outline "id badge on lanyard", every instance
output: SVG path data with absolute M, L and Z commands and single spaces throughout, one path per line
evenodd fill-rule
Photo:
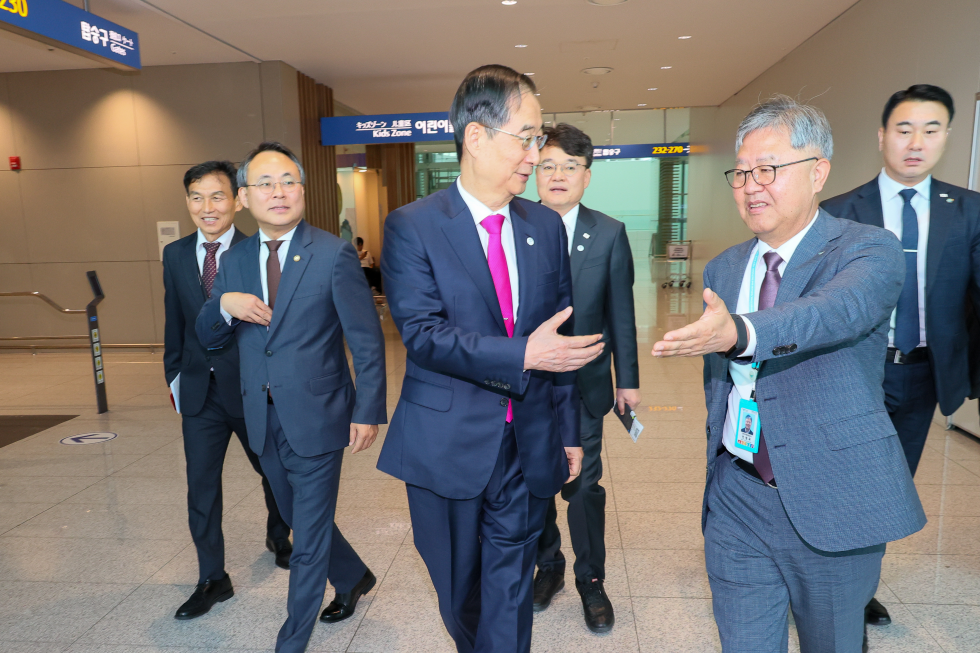
M 735 439 L 734 443 L 737 448 L 756 454 L 759 450 L 761 427 L 761 423 L 755 389 L 753 389 L 749 399 L 740 398 L 735 433 Z M 755 287 L 755 273 L 759 257 L 758 249 L 750 272 L 750 292 L 749 305 L 754 307 Z M 756 362 L 751 365 L 745 373 L 746 379 L 754 386 L 762 363 Z

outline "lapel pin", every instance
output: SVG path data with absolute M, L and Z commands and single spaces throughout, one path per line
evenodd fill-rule
M 526 242 L 527 242 L 528 245 L 533 246 L 534 244 L 534 239 L 530 237 L 528 237 Z
M 578 245 L 577 248 L 578 251 L 581 252 L 585 249 L 583 245 Z
M 948 196 L 948 194 L 942 193 L 938 196 L 942 198 L 947 198 Z
M 590 238 L 590 234 L 586 233 L 584 233 L 583 236 L 584 238 L 588 239 Z
M 301 259 L 300 255 L 296 254 L 298 255 L 294 255 L 293 259 L 295 263 L 296 262 L 300 261 Z
M 954 201 L 954 199 L 953 198 L 949 198 L 945 201 L 947 201 L 947 203 L 953 203 Z

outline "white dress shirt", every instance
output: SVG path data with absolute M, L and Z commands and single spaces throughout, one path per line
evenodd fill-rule
M 488 255 L 489 234 L 481 224 L 482 220 L 491 215 L 504 215 L 504 221 L 501 233 L 501 242 L 507 262 L 511 288 L 515 325 L 517 319 L 519 303 L 519 284 L 515 240 L 512 221 L 509 209 L 509 204 L 496 211 L 491 210 L 467 191 L 463 186 L 459 178 L 456 179 L 457 187 L 475 222 L 485 255 Z
M 927 250 L 930 220 L 930 205 L 931 175 L 912 188 L 917 192 L 910 202 L 917 215 L 918 231 L 917 261 L 918 303 L 920 338 L 920 347 L 926 346 L 925 292 L 926 284 L 926 268 Z M 905 202 L 899 193 L 908 187 L 890 178 L 883 168 L 878 179 L 885 228 L 897 236 L 901 241 L 903 233 L 903 223 L 902 214 Z M 892 311 L 888 337 L 889 347 L 894 346 L 894 335 L 896 323 L 896 311 Z
M 263 294 L 262 298 L 264 303 L 268 304 L 268 286 L 267 263 L 270 251 L 264 243 L 272 240 L 260 228 L 259 233 L 259 260 L 258 260 L 260 279 Z M 277 251 L 280 269 L 283 270 L 288 252 L 290 242 L 296 231 L 296 226 L 294 228 L 276 240 L 284 241 Z M 220 308 L 220 313 L 230 325 L 233 317 L 222 308 Z
M 775 249 L 758 240 L 749 255 L 749 261 L 744 272 L 735 312 L 744 318 L 749 336 L 749 345 L 742 357 L 754 356 L 756 345 L 755 331 L 747 314 L 757 311 L 761 289 L 767 270 L 763 255 L 774 250 L 783 261 L 777 268 L 781 277 L 798 246 L 812 226 L 817 214 L 807 226 L 787 242 Z M 723 444 L 732 455 L 752 463 L 754 458 L 752 452 L 734 446 L 739 426 L 737 424 L 740 399 L 749 399 L 755 390 L 757 371 L 749 364 L 737 363 L 733 361 L 728 364 L 734 385 L 728 399 L 728 407 L 723 432 Z M 755 288 L 751 288 L 753 262 L 755 262 Z
M 572 247 L 572 243 L 576 227 L 580 204 L 577 204 L 561 218 L 566 230 L 569 255 L 571 255 Z
M 216 251 L 216 270 L 220 263 L 220 258 L 231 246 L 236 229 L 232 227 L 214 241 L 220 243 Z M 206 254 L 206 250 L 204 246 L 207 241 L 202 231 L 198 228 L 197 233 L 198 237 L 195 251 L 197 258 L 199 274 L 203 276 L 203 271 Z

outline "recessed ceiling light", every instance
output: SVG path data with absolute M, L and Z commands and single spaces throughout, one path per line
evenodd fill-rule
M 505 5 L 513 5 L 517 4 L 517 0 L 502 0 L 502 4 Z
M 533 72 L 526 72 L 522 74 L 526 76 L 532 76 L 536 74 Z
M 636 106 L 640 107 L 644 107 L 648 105 L 645 103 L 640 103 Z
M 686 36 L 679 36 L 678 39 L 680 40 L 684 40 L 691 39 L 692 37 L 688 35 L 684 35 Z
M 670 69 L 673 67 L 671 66 L 660 66 L 661 70 L 665 70 Z
M 609 67 L 591 67 L 582 70 L 581 72 L 588 75 L 604 75 L 613 72 L 613 68 Z
M 646 89 L 649 91 L 655 91 L 659 89 L 656 87 Z
M 539 96 L 542 94 L 538 93 L 535 93 L 535 96 Z
M 517 48 L 524 48 L 529 47 L 525 44 L 518 44 L 514 46 Z
M 628 1 L 626 0 L 587 0 L 591 4 L 601 6 L 612 6 L 622 4 Z

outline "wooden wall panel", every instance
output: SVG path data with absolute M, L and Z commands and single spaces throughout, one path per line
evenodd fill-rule
M 414 143 L 400 143 L 396 144 L 366 145 L 367 167 L 371 169 L 380 169 L 382 185 L 387 189 L 387 200 L 389 212 L 414 201 L 416 197 L 416 156 Z
M 334 146 L 325 147 L 320 144 L 320 133 L 319 118 L 333 116 L 333 97 L 331 88 L 317 82 L 312 78 L 298 71 L 299 93 L 303 163 L 306 173 L 306 219 L 312 225 L 329 232 L 339 235 L 339 210 L 337 199 L 336 153 Z

